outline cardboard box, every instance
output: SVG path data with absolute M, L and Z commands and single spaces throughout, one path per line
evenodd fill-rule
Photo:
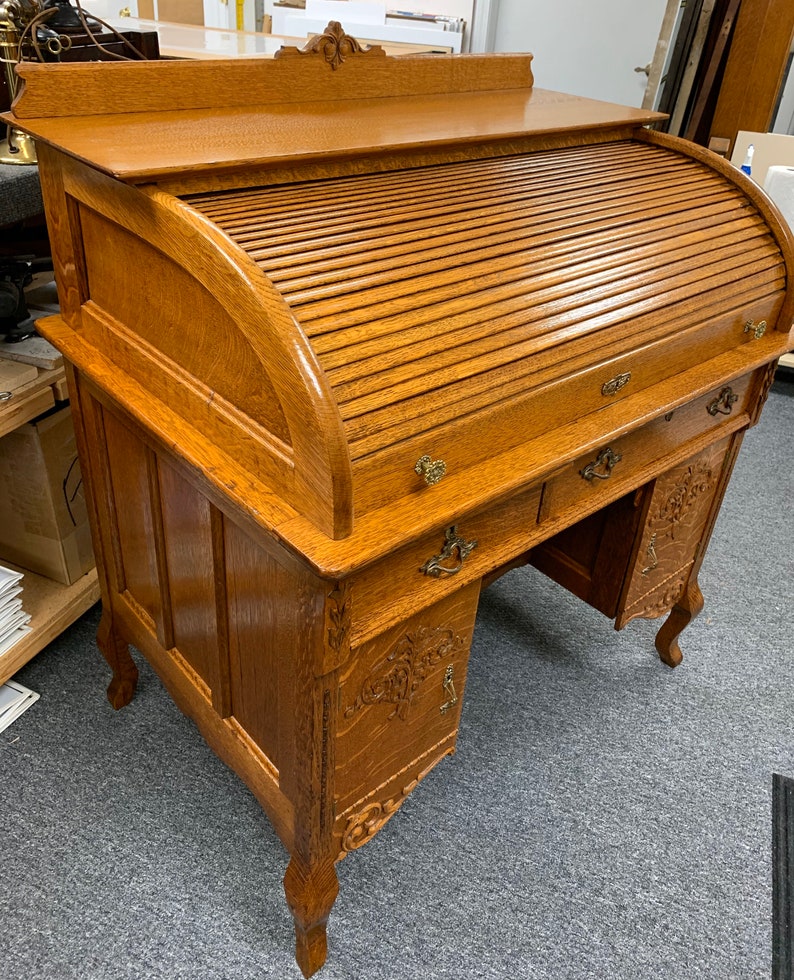
M 92 568 L 94 563 L 83 487 L 77 455 L 70 407 L 58 409 L 18 428 L 0 439 L 0 558 L 65 584 L 71 584 Z

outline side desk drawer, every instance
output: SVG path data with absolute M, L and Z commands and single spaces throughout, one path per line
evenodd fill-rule
M 436 748 L 441 756 L 454 747 L 454 737 L 458 727 L 468 660 L 479 595 L 479 583 L 474 583 L 411 617 L 400 625 L 353 649 L 339 680 L 335 790 L 336 812 L 340 814 L 419 760 L 433 755 Z
M 748 410 L 754 374 L 750 373 L 701 397 L 634 431 L 607 442 L 601 447 L 575 460 L 561 473 L 547 482 L 544 492 L 541 520 L 553 519 L 574 508 L 583 515 L 599 509 L 629 490 L 641 485 L 654 475 L 660 462 L 677 451 L 688 442 L 713 431 L 716 436 L 728 417 L 735 418 Z

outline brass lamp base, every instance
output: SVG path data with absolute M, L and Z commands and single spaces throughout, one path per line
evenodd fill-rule
M 9 128 L 8 138 L 0 141 L 0 164 L 34 165 L 37 163 L 37 158 L 35 142 L 29 135 L 14 128 Z

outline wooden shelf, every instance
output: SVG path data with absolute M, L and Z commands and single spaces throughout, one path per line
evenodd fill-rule
M 22 607 L 31 617 L 31 631 L 0 658 L 0 685 L 5 682 L 99 599 L 99 589 L 96 568 L 71 585 L 64 585 L 7 562 L 0 557 L 0 563 L 23 573 Z M 8 433 L 53 407 L 56 402 L 67 398 L 64 368 L 60 366 L 51 370 L 39 369 L 37 379 L 15 389 L 0 411 L 0 437 Z
M 15 429 L 53 407 L 57 400 L 64 400 L 68 397 L 66 386 L 64 367 L 60 366 L 51 370 L 39 368 L 36 379 L 14 390 L 8 400 L 2 403 L 2 410 L 0 410 L 0 437 Z
M 93 569 L 72 585 L 64 585 L 18 567 L 24 574 L 22 600 L 23 609 L 31 615 L 31 631 L 5 654 L 0 657 L 0 683 L 4 683 L 98 600 L 100 596 L 97 571 Z M 17 568 L 17 566 L 5 564 L 7 568 Z

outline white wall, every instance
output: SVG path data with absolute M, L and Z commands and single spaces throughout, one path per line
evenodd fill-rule
M 534 54 L 533 69 L 536 86 L 634 106 L 641 105 L 647 81 L 646 75 L 633 72 L 636 66 L 644 66 L 652 60 L 668 0 L 490 0 L 498 3 L 494 49 L 498 51 L 529 51 Z

